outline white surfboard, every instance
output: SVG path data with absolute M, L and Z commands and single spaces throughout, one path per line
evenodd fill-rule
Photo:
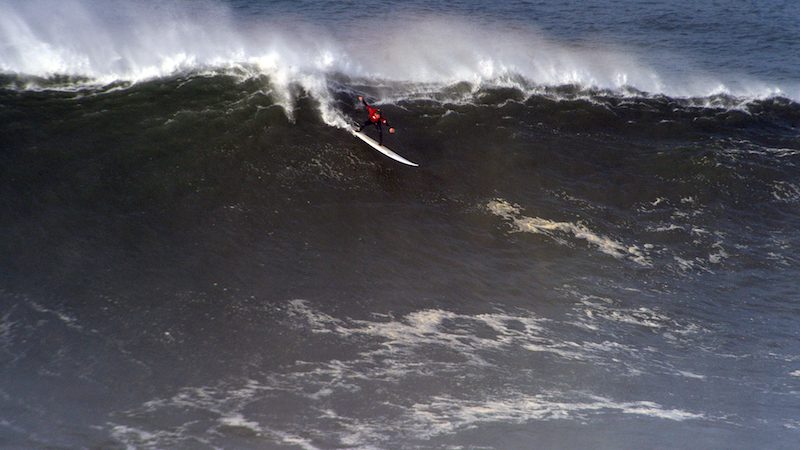
M 376 141 L 363 133 L 351 129 L 352 134 L 365 142 L 381 153 L 401 163 L 411 166 L 417 167 L 417 164 L 406 159 L 386 147 L 381 145 Z

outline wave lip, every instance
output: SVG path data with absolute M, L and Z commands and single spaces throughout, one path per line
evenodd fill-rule
M 800 86 L 789 87 L 733 76 L 726 81 L 720 76 L 686 72 L 675 76 L 641 62 L 630 49 L 605 48 L 587 49 L 550 39 L 534 29 L 500 28 L 456 17 L 398 18 L 381 25 L 381 45 L 361 33 L 336 32 L 320 25 L 282 18 L 265 18 L 259 23 L 244 23 L 223 5 L 174 3 L 166 6 L 148 2 L 133 5 L 114 1 L 100 7 L 81 0 L 62 2 L 42 0 L 0 6 L 0 63 L 0 72 L 42 77 L 61 75 L 90 78 L 95 82 L 138 81 L 172 75 L 177 72 L 245 67 L 267 75 L 282 87 L 294 82 L 316 86 L 335 73 L 376 83 L 399 82 L 445 86 L 461 82 L 482 85 L 518 87 L 570 85 L 621 92 L 627 90 L 679 97 L 704 97 L 723 95 L 756 98 L 781 96 L 800 99 Z

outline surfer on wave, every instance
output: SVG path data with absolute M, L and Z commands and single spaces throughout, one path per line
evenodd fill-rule
M 382 116 L 381 110 L 371 106 L 365 101 L 363 96 L 359 96 L 358 98 L 364 105 L 367 109 L 369 118 L 355 131 L 360 132 L 365 127 L 372 124 L 378 129 L 379 145 L 382 145 L 382 126 L 386 125 L 390 134 L 394 134 L 395 130 L 388 122 L 386 118 Z

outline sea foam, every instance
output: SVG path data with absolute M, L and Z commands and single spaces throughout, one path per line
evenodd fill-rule
M 292 99 L 287 87 L 294 82 L 326 101 L 328 76 L 335 75 L 373 84 L 402 83 L 406 86 L 425 85 L 443 86 L 461 82 L 517 87 L 574 85 L 585 88 L 641 92 L 682 97 L 704 97 L 721 94 L 746 97 L 791 96 L 792 88 L 756 81 L 733 85 L 712 74 L 692 73 L 668 76 L 638 59 L 634 50 L 605 45 L 590 49 L 552 39 L 534 28 L 500 27 L 464 17 L 445 16 L 397 16 L 380 25 L 380 41 L 376 44 L 355 22 L 335 26 L 302 19 L 269 15 L 245 19 L 218 2 L 175 2 L 164 5 L 154 2 L 104 2 L 100 5 L 84 0 L 36 0 L 28 2 L 0 3 L 0 72 L 39 77 L 62 75 L 85 77 L 95 83 L 145 80 L 187 71 L 241 69 L 268 75 L 290 104 Z M 336 118 L 329 115 L 325 121 L 336 122 Z

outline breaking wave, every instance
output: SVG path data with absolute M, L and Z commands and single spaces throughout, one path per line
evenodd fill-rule
M 216 3 L 173 4 L 108 2 L 100 6 L 77 0 L 63 2 L 43 1 L 0 4 L 0 73 L 82 83 L 102 84 L 139 81 L 189 72 L 235 70 L 239 73 L 267 75 L 288 100 L 291 96 L 290 86 L 295 83 L 325 99 L 328 79 L 345 77 L 357 84 L 402 87 L 396 94 L 431 92 L 463 81 L 477 87 L 513 87 L 529 91 L 556 86 L 574 86 L 580 89 L 607 90 L 620 94 L 644 94 L 703 98 L 723 95 L 749 99 L 775 97 L 800 98 L 798 87 L 781 85 L 738 76 L 727 79 L 714 74 L 685 71 L 676 75 L 641 62 L 634 50 L 608 46 L 590 49 L 552 39 L 533 28 L 502 28 L 464 18 L 403 16 L 381 24 L 379 43 L 364 35 L 358 25 L 333 29 L 309 21 L 280 17 L 261 18 L 258 23 L 237 17 L 230 8 Z

